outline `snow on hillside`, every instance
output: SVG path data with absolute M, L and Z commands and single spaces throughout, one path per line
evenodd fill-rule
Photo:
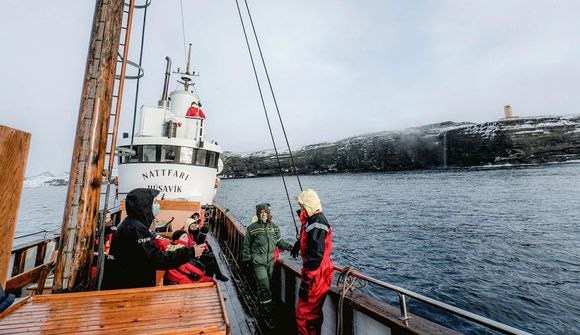
M 49 172 L 44 172 L 38 175 L 26 177 L 24 181 L 24 187 L 41 187 L 60 186 L 64 186 L 68 184 L 69 176 L 67 172 L 57 176 Z

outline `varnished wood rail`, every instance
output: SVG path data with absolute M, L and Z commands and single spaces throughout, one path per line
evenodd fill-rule
M 21 244 L 14 248 L 11 253 L 13 258 L 13 265 L 11 271 L 9 274 L 9 278 L 16 276 L 22 273 L 27 269 L 37 267 L 44 264 L 50 260 L 46 260 L 47 256 L 47 252 L 57 250 L 59 240 L 59 236 L 53 235 L 53 236 Z M 26 255 L 34 255 L 33 264 L 26 262 L 30 259 Z
M 37 290 L 32 294 L 42 294 L 45 284 L 47 277 L 54 266 L 54 262 L 49 262 L 49 263 L 38 266 L 29 271 L 22 273 L 11 278 L 7 281 L 5 291 L 9 293 L 19 293 L 20 290 L 32 284 L 37 284 Z

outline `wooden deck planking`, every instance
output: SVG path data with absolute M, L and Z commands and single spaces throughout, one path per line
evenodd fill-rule
M 196 334 L 226 334 L 228 318 L 221 300 L 219 289 L 211 283 L 180 285 L 163 287 L 62 294 L 32 297 L 18 307 L 0 315 L 0 334 L 27 334 L 31 333 L 52 334 L 108 334 L 112 333 L 135 334 L 181 333 Z
M 162 324 L 151 322 L 145 325 L 138 325 L 135 323 L 127 323 L 113 327 L 109 326 L 88 326 L 80 325 L 72 326 L 54 327 L 47 329 L 39 326 L 4 330 L 1 330 L 0 333 L 9 334 L 28 334 L 32 333 L 53 334 L 84 334 L 92 332 L 96 332 L 102 334 L 121 333 L 125 334 L 130 333 L 134 333 L 138 334 L 147 331 L 159 331 L 187 329 L 191 331 L 199 330 L 200 331 L 207 331 L 210 329 L 218 330 L 219 326 L 216 326 L 216 322 L 211 322 L 190 322 L 174 323 L 170 325 Z M 222 329 L 222 333 L 225 334 L 225 330 Z
M 99 302 L 87 301 L 84 304 L 83 301 L 63 301 L 58 303 L 48 302 L 42 302 L 42 304 L 38 301 L 34 301 L 38 304 L 29 308 L 31 311 L 37 309 L 44 310 L 56 307 L 60 309 L 68 308 L 73 309 L 79 306 L 87 308 L 92 306 L 97 307 L 108 305 L 130 306 L 145 303 L 155 304 L 160 303 L 191 303 L 191 300 L 215 302 L 215 297 L 205 296 L 191 296 L 187 298 L 173 298 L 163 299 L 163 297 L 159 297 L 154 299 L 144 299 L 116 300 Z
M 44 324 L 48 329 L 52 323 L 61 326 L 71 323 L 74 324 L 78 323 L 78 318 L 83 318 L 83 324 L 89 325 L 96 324 L 101 324 L 103 320 L 109 320 L 111 324 L 118 322 L 114 317 L 116 316 L 115 312 L 105 314 L 101 313 L 92 316 L 86 314 L 94 311 L 86 311 L 85 314 L 81 313 L 71 315 L 67 318 L 47 316 L 38 318 L 33 314 L 18 314 L 18 319 L 14 318 L 8 319 L 0 325 L 0 330 L 21 325 L 26 326 L 32 323 L 28 320 L 33 320 L 34 324 Z M 135 312 L 132 314 L 127 313 L 126 316 L 122 322 L 127 322 L 126 319 L 130 319 L 132 323 L 136 320 L 143 321 L 154 321 L 160 318 L 160 314 L 164 318 L 157 323 L 172 323 L 183 318 L 166 318 L 165 316 L 171 313 L 179 313 L 180 309 L 170 309 L 164 310 L 160 309 L 154 314 L 150 310 L 146 310 L 151 315 L 147 316 L 140 315 L 141 311 Z M 214 306 L 204 310 L 205 314 L 195 314 L 195 312 L 187 316 L 188 320 L 199 320 L 203 321 L 216 318 L 223 319 L 220 314 L 221 310 L 221 306 Z M 59 311 L 59 314 L 67 312 L 65 311 Z M 49 313 L 53 315 L 57 313 Z

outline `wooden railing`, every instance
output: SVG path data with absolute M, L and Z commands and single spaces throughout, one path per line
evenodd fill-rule
M 53 234 L 52 236 L 37 240 L 20 244 L 16 244 L 11 253 L 11 268 L 6 285 L 6 291 L 16 293 L 21 289 L 33 283 L 38 283 L 38 288 L 35 293 L 41 293 L 47 276 L 54 265 L 54 251 L 58 249 L 59 236 Z
M 336 329 L 338 318 L 342 319 L 343 335 L 362 334 L 457 334 L 456 332 L 428 320 L 415 316 L 411 316 L 412 322 L 401 319 L 399 309 L 360 292 L 349 292 L 344 298 L 342 312 L 338 308 L 338 303 L 340 296 L 340 291 L 334 283 L 324 306 L 324 320 L 322 334 L 336 334 Z M 284 317 L 277 321 L 285 323 L 281 329 L 289 329 L 291 333 L 295 333 L 295 310 L 297 295 L 300 284 L 300 265 L 296 262 L 282 256 L 275 268 L 272 289 L 273 298 L 281 303 L 282 314 Z M 245 228 L 238 219 L 227 210 L 219 206 L 213 206 L 210 220 L 212 233 L 219 241 L 223 251 L 230 263 L 230 268 L 234 273 L 242 262 L 243 239 L 245 234 Z
M 30 268 L 39 266 L 45 263 L 47 263 L 58 244 L 59 237 L 53 234 L 52 236 L 37 240 L 17 245 L 16 244 L 12 250 L 12 266 L 8 278 L 13 277 L 21 273 Z M 33 261 L 31 255 L 35 256 Z

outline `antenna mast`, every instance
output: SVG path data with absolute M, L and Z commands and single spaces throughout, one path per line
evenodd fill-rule
M 191 53 L 191 49 L 192 45 L 193 44 L 189 43 L 188 48 L 188 54 L 187 61 L 186 72 L 185 74 L 189 76 L 190 74 L 190 67 Z M 188 77 L 183 76 L 185 77 L 180 78 L 184 81 L 184 88 L 187 92 L 188 91 L 189 85 L 189 81 L 192 79 Z
M 181 72 L 179 67 L 175 73 L 181 75 L 179 83 L 184 85 L 184 89 L 185 91 L 189 91 L 189 85 L 193 86 L 193 83 L 189 84 L 193 80 L 192 77 L 195 76 L 199 76 L 197 75 L 199 74 L 194 71 L 190 72 L 191 54 L 191 50 L 192 44 L 190 43 L 189 42 L 187 59 L 186 72 Z

